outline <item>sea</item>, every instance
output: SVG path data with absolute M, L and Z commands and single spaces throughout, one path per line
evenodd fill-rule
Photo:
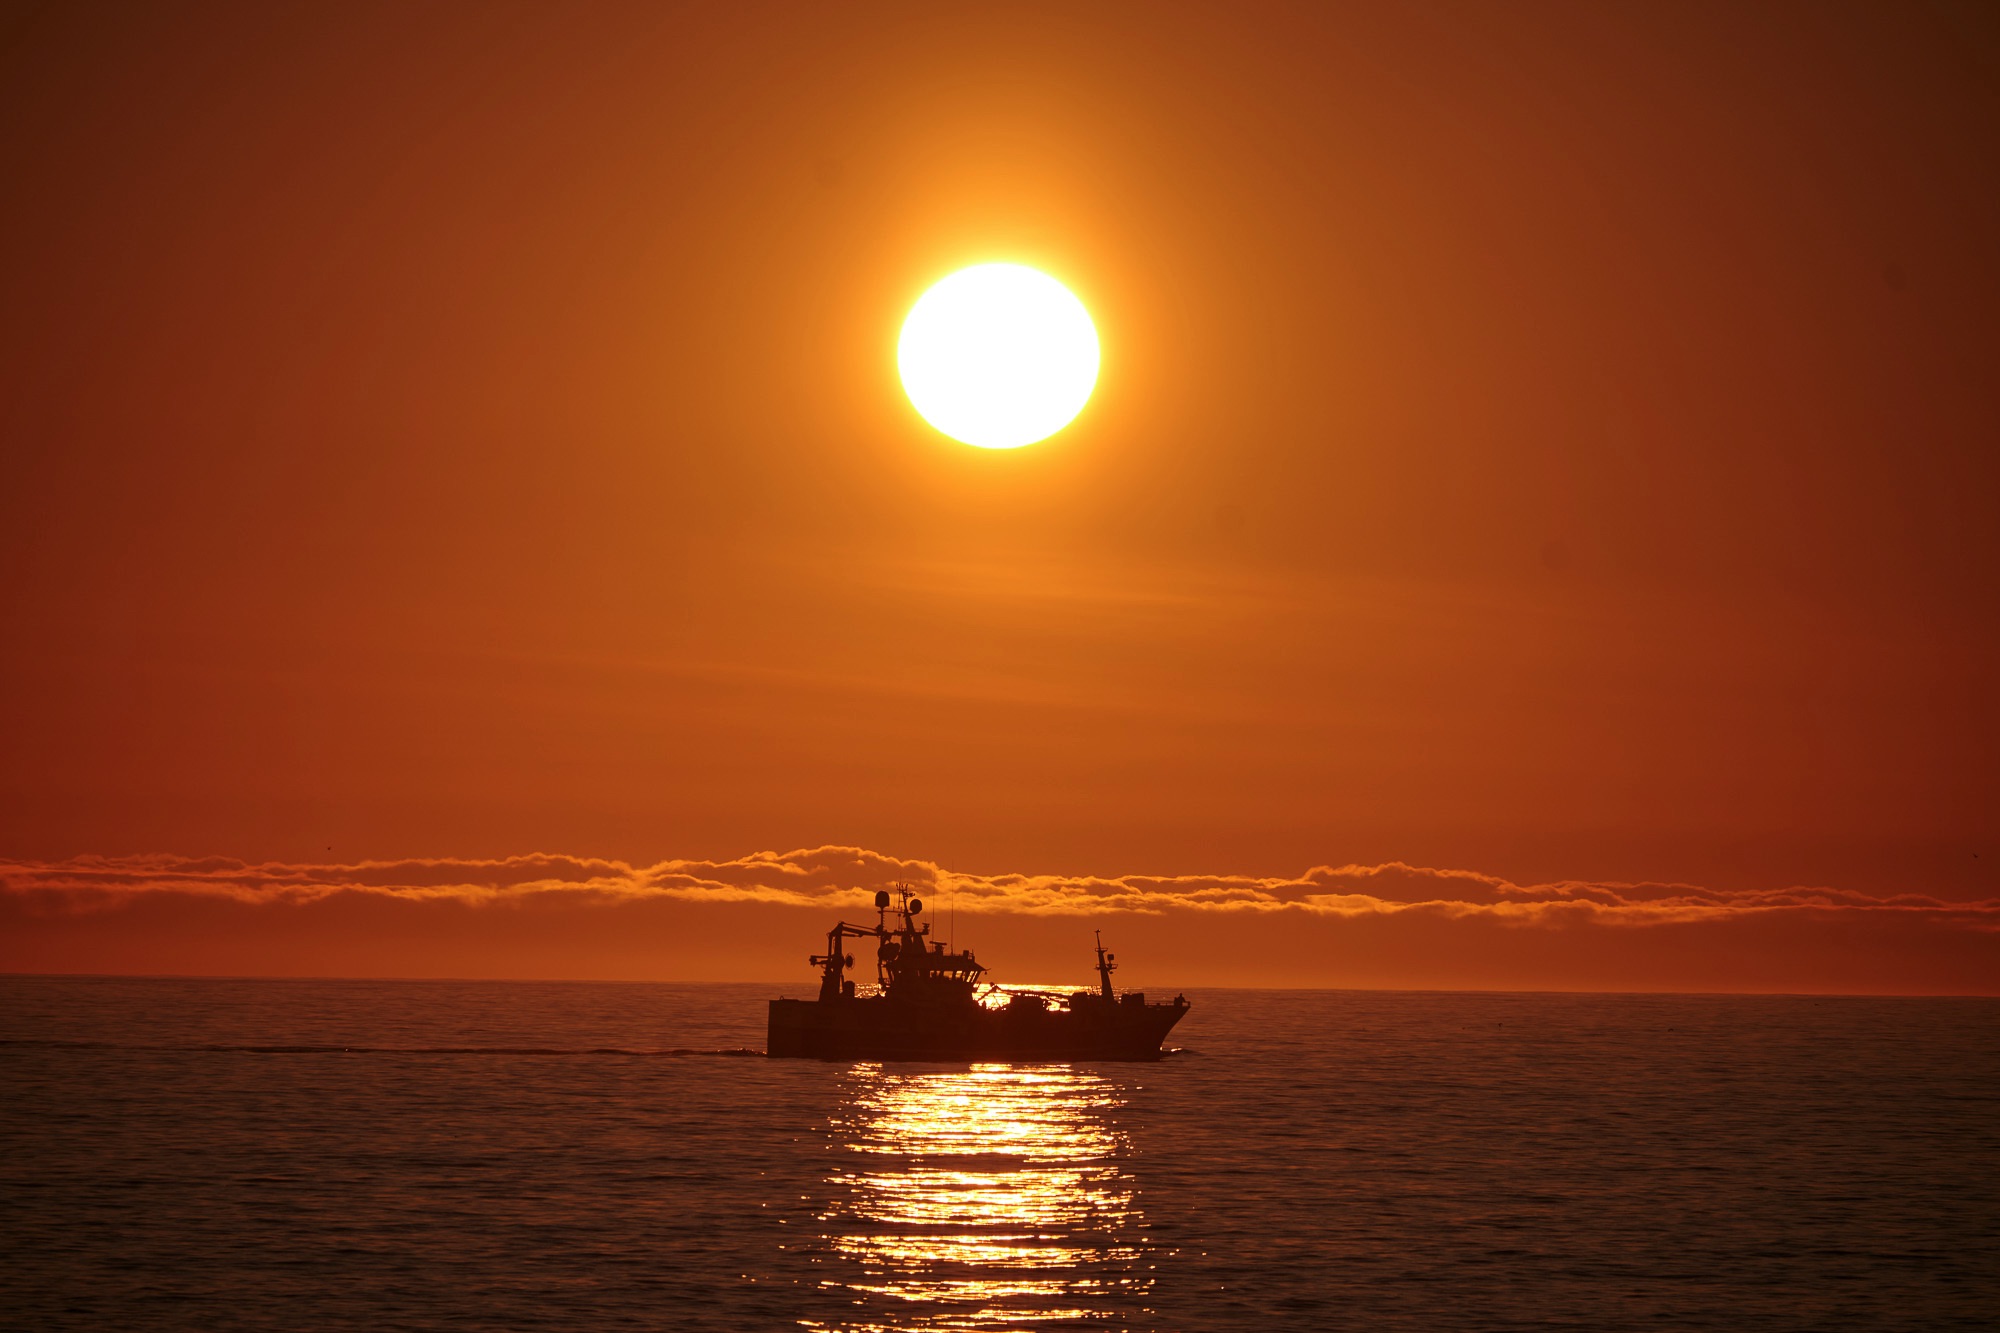
M 1158 1064 L 844 1064 L 763 1057 L 764 1000 L 795 986 L 414 981 L 226 980 L 0 976 L 0 1325 L 27 1330 L 1758 1330 L 1991 1329 L 2000 1325 L 2000 1000 L 1964 999 L 1198 990 Z

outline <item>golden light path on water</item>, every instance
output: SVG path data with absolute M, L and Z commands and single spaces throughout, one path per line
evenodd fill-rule
M 1002 1329 L 1137 1315 L 1151 1287 L 1149 1243 L 1133 1180 L 1122 1164 L 1130 1152 L 1112 1116 L 1123 1101 L 1119 1088 L 1096 1073 L 1067 1066 L 980 1065 L 948 1071 L 902 1072 L 880 1066 L 855 1067 L 841 1117 L 830 1126 L 842 1158 L 829 1180 L 832 1200 L 819 1218 L 832 1251 L 859 1271 L 822 1283 L 854 1292 L 858 1308 L 853 1319 L 807 1326 L 862 1331 L 898 1329 Z

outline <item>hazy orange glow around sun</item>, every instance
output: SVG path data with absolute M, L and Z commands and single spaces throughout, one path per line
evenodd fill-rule
M 2000 449 L 2000 248 L 1993 5 L 1489 5 L 1470 0 L 1148 6 L 875 4 L 281 5 L 196 0 L 175 6 L 17 5 L 0 24 L 0 442 L 0 971 L 799 981 L 810 941 L 879 886 L 921 882 L 1003 980 L 1085 978 L 1098 926 L 1142 985 L 2000 994 Z
M 959 271 L 933 285 L 909 312 L 899 340 L 898 361 L 904 387 L 914 407 L 932 426 L 953 439 L 985 449 L 1012 449 L 1045 439 L 1071 422 L 1089 399 L 1098 375 L 1100 354 L 1096 331 L 1082 303 L 1058 281 L 1029 267 L 991 262 Z

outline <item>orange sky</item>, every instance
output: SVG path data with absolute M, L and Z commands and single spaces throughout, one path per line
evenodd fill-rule
M 657 867 L 845 847 L 953 885 L 1024 876 L 1073 904 L 1137 877 L 1165 877 L 1167 898 L 1092 904 L 1179 982 L 2000 991 L 1995 677 L 2000 417 L 2000 29 L 1979 6 L 1573 6 L 324 6 L 49 7 L 0 21 L 0 355 L 0 967 L 16 970 L 588 976 L 783 975 L 852 883 L 816 882 L 813 899 L 656 889 Z M 1089 304 L 1105 344 L 1098 395 L 1068 431 L 1017 453 L 953 446 L 914 417 L 895 382 L 894 334 L 911 301 L 944 272 L 993 258 L 1041 265 Z M 961 934 L 1013 975 L 1062 965 L 1097 920 L 996 891 Z M 1395 865 L 1474 873 L 1335 911 L 1309 869 Z M 492 869 L 527 854 L 620 866 L 617 893 Z M 697 920 L 774 940 L 769 949 L 685 945 Z M 218 896 L 202 857 L 263 868 Z M 411 859 L 446 862 L 439 896 L 412 895 Z

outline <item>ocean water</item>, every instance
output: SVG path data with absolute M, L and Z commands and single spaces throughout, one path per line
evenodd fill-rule
M 837 1065 L 761 1058 L 764 986 L 0 978 L 0 1323 L 24 1329 L 1134 1329 L 1973 1329 L 2000 1323 L 2000 1001 L 1980 1000 L 1195 991 L 1176 1055 L 1156 1065 Z

